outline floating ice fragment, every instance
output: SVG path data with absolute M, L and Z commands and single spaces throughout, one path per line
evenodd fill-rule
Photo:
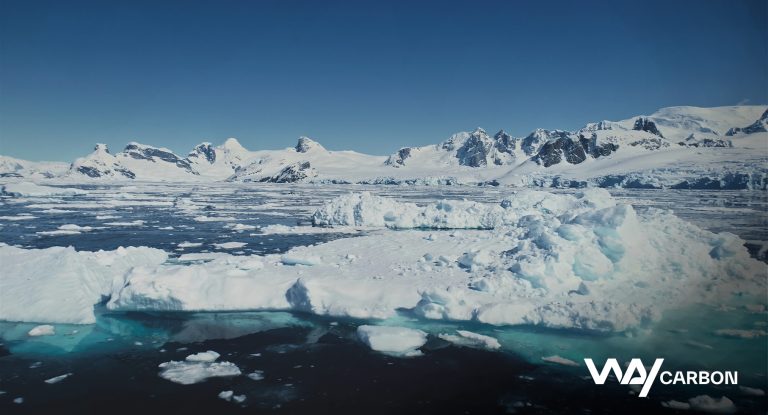
M 225 242 L 223 243 L 215 243 L 213 244 L 215 248 L 221 249 L 225 249 L 225 250 L 241 248 L 247 245 L 247 243 L 245 242 Z
M 55 330 L 54 326 L 50 325 L 40 325 L 31 329 L 28 333 L 28 335 L 33 337 L 38 336 L 46 336 L 55 334 Z
M 237 376 L 242 373 L 235 364 L 228 362 L 204 362 L 170 361 L 158 365 L 162 369 L 159 376 L 170 381 L 181 384 L 186 385 L 198 383 L 212 377 L 226 377 Z
M 264 373 L 265 372 L 256 370 L 256 371 L 253 372 L 246 375 L 249 378 L 256 381 L 264 379 Z
M 45 380 L 44 382 L 48 384 L 53 384 L 58 383 L 64 380 L 72 375 L 72 373 L 67 373 Z
M 441 334 L 438 336 L 442 339 L 461 346 L 474 347 L 480 347 L 490 349 L 499 349 L 501 345 L 498 340 L 492 337 L 464 330 L 457 330 L 458 335 L 446 334 Z
M 397 356 L 418 356 L 422 354 L 418 349 L 427 341 L 427 333 L 420 330 L 402 327 L 362 325 L 358 327 L 357 332 L 359 338 L 373 350 Z
M 752 339 L 766 336 L 768 334 L 765 330 L 755 329 L 751 330 L 737 329 L 720 329 L 715 331 L 715 335 L 716 334 L 723 337 L 746 339 Z
M 193 362 L 212 362 L 216 360 L 220 357 L 220 354 L 214 351 L 209 350 L 209 351 L 188 355 L 186 358 L 186 361 Z
M 728 397 L 724 396 L 718 399 L 712 397 L 708 395 L 702 395 L 689 399 L 690 409 L 711 413 L 724 414 L 728 414 L 735 413 L 737 409 L 733 402 Z
M 566 366 L 569 366 L 576 367 L 580 365 L 576 362 L 572 360 L 565 358 L 562 357 L 558 355 L 551 355 L 553 356 L 542 357 L 542 360 L 546 362 L 558 364 Z
M 765 396 L 765 391 L 762 389 L 749 387 L 740 385 L 739 390 L 743 393 L 741 394 L 752 396 Z
M 661 406 L 672 409 L 679 410 L 689 410 L 691 406 L 689 403 L 677 401 L 675 400 L 671 400 L 669 401 L 665 401 L 661 402 Z

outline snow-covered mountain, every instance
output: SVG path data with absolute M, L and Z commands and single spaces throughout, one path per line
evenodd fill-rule
M 0 157 L 0 175 L 36 178 L 169 181 L 316 182 L 390 184 L 409 183 L 454 183 L 503 184 L 523 186 L 590 186 L 745 188 L 765 188 L 768 184 L 768 111 L 765 106 L 738 106 L 707 108 L 681 106 L 664 108 L 650 115 L 641 115 L 618 121 L 601 121 L 588 124 L 576 131 L 537 129 L 524 137 L 513 137 L 503 130 L 491 135 L 481 128 L 468 132 L 459 132 L 438 144 L 416 147 L 404 147 L 387 157 L 367 155 L 351 151 L 330 151 L 309 137 L 301 137 L 295 146 L 280 150 L 249 151 L 232 137 L 217 146 L 206 142 L 197 145 L 183 158 L 170 150 L 131 142 L 120 152 L 112 155 L 104 144 L 98 144 L 90 155 L 75 160 L 68 169 L 60 164 L 42 164 Z
M 0 155 L 0 177 L 26 177 L 36 179 L 42 179 L 60 176 L 69 169 L 69 163 L 63 162 L 34 162 Z

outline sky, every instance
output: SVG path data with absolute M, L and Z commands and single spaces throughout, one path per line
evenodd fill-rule
M 185 155 L 199 141 L 218 143 L 235 136 L 249 150 L 291 147 L 300 135 L 312 136 L 330 150 L 348 149 L 385 156 L 401 147 L 437 143 L 456 132 L 482 127 L 493 133 L 502 128 L 519 137 L 537 128 L 576 129 L 591 121 L 623 119 L 673 105 L 713 106 L 768 103 L 768 4 L 765 0 L 487 1 L 280 0 L 158 1 L 0 0 L 0 154 L 31 160 L 70 160 L 89 153 L 96 142 L 104 142 L 116 153 L 130 140 L 168 148 Z

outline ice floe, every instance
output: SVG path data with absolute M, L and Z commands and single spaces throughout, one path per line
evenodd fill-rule
M 214 362 L 220 357 L 218 353 L 211 351 L 188 355 L 184 361 L 173 361 L 165 362 L 159 365 L 161 369 L 159 376 L 167 380 L 184 385 L 199 383 L 209 378 L 216 377 L 229 377 L 242 375 L 240 369 L 233 363 L 224 361 L 220 362 Z
M 214 243 L 213 246 L 219 249 L 223 249 L 225 250 L 241 248 L 247 245 L 247 243 L 245 242 L 226 242 L 222 243 Z
M 422 354 L 418 348 L 424 345 L 427 339 L 427 333 L 420 330 L 402 327 L 362 325 L 358 327 L 357 332 L 359 338 L 373 350 L 397 356 L 418 356 Z
M 501 348 L 501 345 L 497 339 L 492 337 L 464 330 L 456 330 L 457 335 L 451 334 L 439 334 L 440 338 L 460 346 L 485 348 L 490 349 L 497 349 Z
M 57 196 L 65 196 L 84 195 L 88 193 L 87 191 L 75 188 L 66 188 L 40 185 L 30 182 L 19 182 L 15 183 L 10 183 L 3 185 L 0 189 L 0 194 L 17 197 L 34 197 Z

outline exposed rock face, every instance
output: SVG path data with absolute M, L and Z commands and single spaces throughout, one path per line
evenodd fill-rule
M 689 135 L 684 141 L 678 142 L 678 145 L 686 147 L 733 147 L 732 141 L 728 140 L 718 139 L 706 137 L 700 139 L 696 138 L 694 134 Z
M 144 146 L 137 143 L 129 143 L 122 152 L 135 159 L 156 162 L 157 159 L 174 164 L 178 167 L 184 169 L 193 174 L 199 174 L 192 169 L 188 160 L 180 158 L 175 154 L 169 151 L 148 146 Z
M 75 161 L 71 166 L 71 170 L 92 178 L 109 177 L 117 174 L 130 179 L 135 179 L 135 173 L 115 162 L 115 157 L 109 151 L 106 145 L 98 143 L 95 147 L 93 153 L 87 157 Z
M 597 137 L 594 133 L 589 137 L 585 137 L 581 134 L 578 139 L 567 134 L 560 134 L 558 138 L 549 141 L 542 145 L 537 154 L 531 159 L 542 166 L 547 167 L 561 163 L 564 159 L 568 164 L 578 164 L 583 162 L 589 157 L 596 158 L 608 156 L 619 148 L 618 144 L 607 142 L 598 144 Z
M 211 143 L 202 143 L 198 145 L 189 153 L 188 158 L 192 157 L 205 159 L 208 163 L 213 164 L 216 159 L 216 153 L 215 149 Z
M 511 164 L 515 158 L 516 140 L 503 130 L 499 131 L 492 139 L 483 129 L 479 128 L 472 132 L 469 136 L 457 150 L 456 155 L 460 165 L 472 167 L 483 167 L 490 164 L 499 165 Z
M 760 119 L 757 120 L 752 124 L 746 127 L 741 128 L 737 127 L 729 129 L 726 133 L 726 136 L 732 136 L 738 134 L 750 134 L 768 131 L 768 109 L 762 115 Z
M 410 147 L 404 147 L 399 150 L 394 154 L 390 155 L 385 162 L 386 165 L 390 165 L 395 167 L 399 167 L 405 165 L 405 160 L 411 157 L 412 151 L 413 149 Z
M 583 136 L 579 136 L 579 142 L 585 150 L 586 154 L 594 158 L 597 158 L 607 156 L 619 149 L 619 145 L 615 143 L 607 142 L 599 144 L 597 142 L 597 138 L 596 134 L 592 134 L 592 136 L 588 138 Z
M 658 136 L 664 138 L 662 134 L 658 129 L 655 123 L 646 118 L 641 117 L 636 120 L 632 130 L 645 131 Z
M 658 138 L 655 137 L 651 138 L 642 138 L 644 139 L 634 141 L 629 143 L 630 146 L 635 147 L 641 147 L 647 150 L 655 150 L 666 147 L 670 146 L 669 142 L 665 140 L 660 137 Z
M 110 175 L 95 167 L 89 166 L 79 166 L 76 171 L 89 177 L 95 178 L 102 177 Z M 117 173 L 127 178 L 131 179 L 135 179 L 135 174 L 131 171 L 125 168 L 113 168 L 112 170 Z
M 563 159 L 570 164 L 578 164 L 586 160 L 586 153 L 584 148 L 580 143 L 575 141 L 568 137 L 562 137 L 555 140 L 545 143 L 540 149 L 536 156 L 531 159 L 539 164 L 548 167 L 560 163 Z
M 293 163 L 287 166 L 274 176 L 262 179 L 261 182 L 280 183 L 292 183 L 302 181 L 308 178 L 316 177 L 318 173 L 315 169 L 311 167 L 310 162 L 306 161 Z
M 552 131 L 543 129 L 537 129 L 522 140 L 521 148 L 528 157 L 538 153 L 539 151 L 545 143 L 556 140 L 560 138 L 566 138 L 571 134 L 565 131 L 557 130 Z
M 457 151 L 456 156 L 459 160 L 459 164 L 471 167 L 479 167 L 486 166 L 492 149 L 494 145 L 493 141 L 482 128 L 477 128 Z
M 505 164 L 505 159 L 515 159 L 514 151 L 517 146 L 517 141 L 503 130 L 501 130 L 494 135 L 494 147 L 497 153 L 493 163 L 499 165 Z

